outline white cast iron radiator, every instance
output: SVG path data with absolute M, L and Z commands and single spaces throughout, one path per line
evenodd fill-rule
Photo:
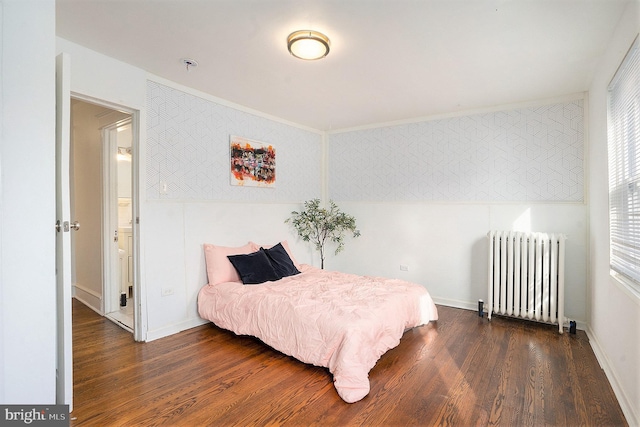
M 487 234 L 489 239 L 488 274 L 488 319 L 491 320 L 492 313 L 550 323 L 559 324 L 559 332 L 563 334 L 564 314 L 564 277 L 565 245 L 566 237 L 562 234 L 491 231 Z

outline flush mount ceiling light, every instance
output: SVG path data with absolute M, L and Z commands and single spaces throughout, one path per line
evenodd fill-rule
M 296 31 L 290 34 L 287 39 L 287 44 L 289 52 L 295 57 L 306 60 L 314 60 L 323 58 L 329 53 L 330 47 L 330 43 L 329 38 L 320 32 L 309 30 L 303 30 L 299 31 Z
M 131 161 L 132 155 L 132 151 L 131 147 L 118 147 L 117 152 L 117 160 Z

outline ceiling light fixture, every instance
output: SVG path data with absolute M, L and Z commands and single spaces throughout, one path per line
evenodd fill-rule
M 306 60 L 316 60 L 327 56 L 330 50 L 330 42 L 328 37 L 320 32 L 309 30 L 302 30 L 300 31 L 296 31 L 290 34 L 287 39 L 287 44 L 289 52 L 295 57 Z
M 130 161 L 131 161 L 132 157 L 132 151 L 131 147 L 118 147 L 117 152 L 117 160 Z

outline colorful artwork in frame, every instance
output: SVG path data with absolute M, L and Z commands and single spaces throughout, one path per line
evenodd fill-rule
M 275 187 L 276 175 L 276 149 L 271 145 L 237 136 L 230 136 L 230 173 L 231 185 L 272 188 Z

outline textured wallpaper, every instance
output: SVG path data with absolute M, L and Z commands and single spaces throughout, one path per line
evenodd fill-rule
M 211 201 L 270 201 L 281 202 L 300 201 L 321 196 L 321 179 L 322 139 L 321 135 L 225 106 L 148 80 L 147 89 L 147 113 L 146 193 L 148 199 L 165 199 Z M 240 136 L 273 145 L 276 149 L 276 184 L 274 189 L 230 186 L 230 170 L 229 141 L 230 135 Z M 161 181 L 167 184 L 167 192 L 162 192 Z
M 339 201 L 544 201 L 580 202 L 584 200 L 584 157 L 583 100 L 571 102 L 458 117 L 329 135 L 329 192 L 332 199 Z

